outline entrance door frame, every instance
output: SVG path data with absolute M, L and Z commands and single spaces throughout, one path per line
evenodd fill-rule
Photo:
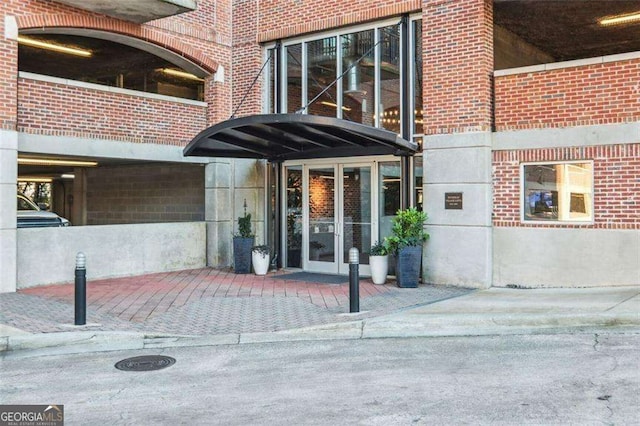
M 398 161 L 399 157 L 391 155 L 383 156 L 367 156 L 296 160 L 284 161 L 280 170 L 281 182 L 286 182 L 286 171 L 288 167 L 301 166 L 303 170 L 302 188 L 303 192 L 302 256 L 302 269 L 316 272 L 348 274 L 348 264 L 342 262 L 342 237 L 344 233 L 343 229 L 337 229 L 337 227 L 343 228 L 344 223 L 343 216 L 343 192 L 342 173 L 343 167 L 358 166 L 371 166 L 371 236 L 372 242 L 377 241 L 379 236 L 379 198 L 378 175 L 379 163 L 394 161 Z M 309 238 L 309 214 L 308 173 L 309 167 L 316 168 L 322 167 L 333 168 L 336 179 L 340 178 L 340 183 L 337 188 L 335 210 L 336 232 L 340 233 L 340 243 L 336 234 L 336 259 L 330 271 L 326 269 L 327 262 L 315 262 L 317 267 L 319 263 L 325 266 L 324 270 L 313 268 L 313 264 L 309 264 L 308 242 Z M 282 215 L 281 227 L 283 231 L 280 236 L 281 247 L 287 247 L 287 230 L 286 215 Z M 287 188 L 284 184 L 281 189 L 281 210 L 286 212 L 286 192 Z M 360 265 L 359 272 L 364 275 L 370 275 L 370 265 Z M 283 251 L 282 260 L 287 259 L 286 251 Z

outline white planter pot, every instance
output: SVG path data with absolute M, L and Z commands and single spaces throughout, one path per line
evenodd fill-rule
M 388 254 L 383 256 L 370 256 L 369 261 L 370 266 L 371 270 L 371 277 L 374 284 L 384 284 L 388 273 L 388 265 L 389 267 L 388 258 Z
M 268 271 L 269 267 L 270 256 L 267 254 L 263 254 L 256 251 L 252 251 L 252 263 L 254 271 L 256 275 L 266 275 Z

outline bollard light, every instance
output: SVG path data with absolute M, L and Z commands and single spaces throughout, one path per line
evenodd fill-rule
M 86 257 L 83 252 L 78 252 L 76 256 L 75 281 L 75 325 L 86 325 Z
M 349 249 L 349 288 L 350 310 L 351 313 L 359 312 L 359 252 L 357 248 L 354 247 Z
M 86 269 L 86 257 L 84 253 L 80 252 L 78 252 L 76 256 L 76 269 Z
M 353 247 L 349 249 L 349 263 L 352 264 L 358 264 L 359 262 L 359 252 L 357 248 Z

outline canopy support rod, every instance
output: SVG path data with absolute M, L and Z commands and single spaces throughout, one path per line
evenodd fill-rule
M 245 92 L 240 102 L 231 115 L 229 119 L 234 119 L 237 112 L 240 108 L 244 102 L 249 93 L 252 89 L 266 66 L 271 60 L 272 58 L 273 52 L 271 51 L 268 58 L 266 59 L 258 73 L 255 77 L 248 89 Z
M 339 81 L 354 67 L 363 59 L 373 51 L 382 40 L 381 39 L 376 43 L 355 61 L 351 65 L 346 68 L 341 75 L 337 77 L 330 83 L 310 101 L 305 105 L 296 111 L 294 113 L 301 113 L 304 111 L 319 98 L 324 94 L 335 84 Z M 401 21 L 395 25 L 400 25 Z M 385 29 L 382 30 L 385 31 Z

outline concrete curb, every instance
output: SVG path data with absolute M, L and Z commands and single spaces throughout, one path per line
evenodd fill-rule
M 640 330 L 640 314 L 564 314 L 560 315 L 538 314 L 496 314 L 492 315 L 434 314 L 422 314 L 415 317 L 403 315 L 392 315 L 384 317 L 274 332 L 268 332 L 214 335 L 157 335 L 134 332 L 75 331 L 44 334 L 17 335 L 0 338 L 0 354 L 18 353 L 22 356 L 39 356 L 109 351 L 248 344 L 305 341 L 390 338 L 475 336 L 552 333 L 571 331 L 579 332 L 586 329 L 605 328 L 614 328 L 621 331 Z

